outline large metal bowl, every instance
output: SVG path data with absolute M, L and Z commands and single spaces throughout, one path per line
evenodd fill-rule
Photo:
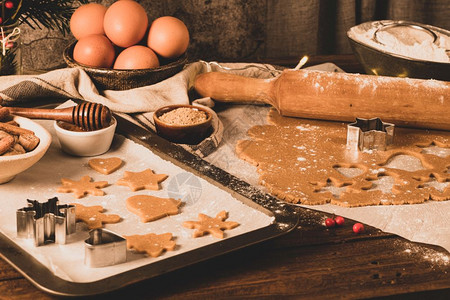
M 405 21 L 376 21 L 361 24 L 351 28 L 347 33 L 351 46 L 355 55 L 364 68 L 367 74 L 389 76 L 404 77 L 450 81 L 450 63 L 432 61 L 413 58 L 382 50 L 367 44 L 362 41 L 357 39 L 354 34 L 355 30 L 368 30 L 375 26 L 395 24 L 401 24 Z M 420 26 L 441 34 L 445 34 L 450 37 L 450 32 L 444 29 L 412 22 L 407 22 L 407 24 Z

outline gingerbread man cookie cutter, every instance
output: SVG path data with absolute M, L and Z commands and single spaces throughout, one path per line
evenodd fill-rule
M 35 246 L 41 246 L 48 242 L 53 242 L 59 244 L 65 244 L 68 236 L 76 231 L 75 208 L 73 205 L 58 205 L 58 198 L 54 197 L 45 202 L 41 203 L 36 200 L 31 200 L 27 199 L 28 206 L 17 210 L 16 212 L 17 234 L 19 238 L 33 238 Z
M 348 124 L 347 129 L 347 148 L 351 150 L 358 150 L 362 151 L 367 150 L 378 150 L 385 151 L 389 145 L 393 143 L 395 124 L 383 122 L 380 118 L 364 119 L 356 118 L 356 122 Z
M 90 230 L 89 235 L 91 236 L 85 240 L 85 255 L 84 264 L 89 267 L 96 268 L 104 267 L 122 263 L 126 261 L 127 257 L 127 247 L 125 238 L 118 235 L 111 231 L 100 228 Z

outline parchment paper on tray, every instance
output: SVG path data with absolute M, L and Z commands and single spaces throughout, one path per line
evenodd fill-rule
M 308 206 L 300 204 L 300 206 L 343 216 L 375 227 L 386 232 L 396 234 L 412 241 L 437 245 L 450 251 L 450 228 L 447 221 L 450 217 L 450 201 L 429 201 L 421 204 L 403 205 L 386 205 L 348 208 L 330 204 Z M 254 126 L 267 124 L 266 120 L 269 108 L 251 105 L 240 105 L 238 106 L 230 106 L 218 113 L 224 123 L 224 140 L 218 150 L 206 158 L 207 161 L 221 168 L 238 177 L 243 178 L 250 183 L 265 190 L 259 183 L 259 175 L 256 167 L 238 158 L 235 152 L 235 146 L 238 140 L 248 140 L 247 130 Z M 342 139 L 345 143 L 345 135 Z M 302 145 L 300 140 L 298 146 Z
M 441 246 L 450 252 L 450 228 L 447 221 L 450 217 L 450 201 L 431 201 L 420 204 L 358 207 L 348 208 L 330 204 L 309 206 L 304 204 L 300 206 L 347 217 L 380 229 L 400 236 L 415 242 L 427 243 Z M 217 112 L 224 125 L 223 141 L 216 151 L 204 159 L 205 160 L 248 182 L 264 190 L 266 189 L 259 184 L 259 175 L 256 167 L 236 157 L 235 148 L 237 141 L 248 139 L 247 131 L 254 126 L 267 124 L 267 118 L 269 107 L 252 105 L 228 105 L 227 107 Z M 319 65 L 312 66 L 305 69 L 319 70 L 330 72 L 344 72 L 339 67 L 331 63 L 327 63 Z
M 89 157 L 80 158 L 67 155 L 60 150 L 58 140 L 54 138 L 49 151 L 37 164 L 7 184 L 0 186 L 0 196 L 2 200 L 0 226 L 1 232 L 52 271 L 54 275 L 71 282 L 92 282 L 162 260 L 169 259 L 183 253 L 222 241 L 210 235 L 192 239 L 193 230 L 182 227 L 183 221 L 196 220 L 200 212 L 213 217 L 223 210 L 228 212 L 230 220 L 240 223 L 240 226 L 225 232 L 225 239 L 230 239 L 268 226 L 274 222 L 274 217 L 267 209 L 258 210 L 243 203 L 224 190 L 158 156 L 148 149 L 116 134 L 111 150 L 100 157 L 121 157 L 125 163 L 120 169 L 109 175 L 103 175 L 91 169 L 88 165 Z M 51 244 L 35 247 L 31 239 L 21 239 L 16 237 L 16 210 L 25 206 L 27 198 L 43 202 L 55 196 L 59 198 L 60 204 L 71 203 L 80 203 L 86 206 L 101 205 L 106 209 L 105 213 L 120 215 L 123 220 L 116 224 L 106 224 L 104 227 L 120 235 L 128 235 L 154 233 L 159 234 L 171 232 L 177 245 L 174 251 L 168 251 L 155 258 L 127 251 L 127 262 L 103 268 L 90 268 L 84 265 L 84 241 L 88 236 L 88 228 L 77 222 L 77 232 L 69 236 L 66 245 Z M 141 194 L 182 199 L 184 203 L 181 207 L 181 213 L 147 223 L 141 223 L 138 216 L 127 211 L 125 201 L 128 197 Z M 161 190 L 155 191 L 144 190 L 133 192 L 127 187 L 113 184 L 122 177 L 124 171 L 142 171 L 149 168 L 155 172 L 169 175 L 168 179 L 163 182 Z M 107 181 L 110 185 L 103 189 L 105 196 L 86 196 L 77 200 L 71 193 L 56 193 L 57 188 L 61 185 L 62 177 L 78 180 L 85 175 L 92 177 L 94 181 Z M 54 135 L 53 125 L 51 121 L 38 121 Z

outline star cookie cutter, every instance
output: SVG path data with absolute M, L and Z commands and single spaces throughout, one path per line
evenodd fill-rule
M 347 148 L 353 150 L 358 150 L 362 151 L 367 150 L 378 150 L 385 151 L 388 145 L 392 144 L 394 135 L 394 124 L 384 122 L 379 118 L 366 119 L 356 118 L 356 122 L 348 124 L 347 129 Z
M 85 240 L 85 254 L 84 265 L 94 268 L 104 267 L 122 263 L 126 261 L 127 250 L 126 241 L 124 238 L 108 230 L 99 228 L 90 231 L 89 233 L 90 237 Z
M 71 205 L 58 205 L 58 198 L 54 197 L 45 202 L 41 203 L 36 200 L 27 199 L 28 205 L 29 206 L 16 210 L 17 236 L 20 238 L 33 238 L 35 246 L 41 246 L 48 242 L 53 242 L 59 244 L 65 244 L 66 242 L 67 235 L 74 233 L 76 231 L 75 206 Z

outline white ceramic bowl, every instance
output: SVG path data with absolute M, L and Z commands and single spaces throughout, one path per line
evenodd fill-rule
M 111 125 L 105 128 L 93 131 L 74 131 L 65 129 L 60 126 L 56 120 L 54 123 L 54 127 L 62 150 L 67 153 L 76 156 L 94 156 L 102 154 L 108 151 L 111 145 L 114 135 L 117 123 L 114 117 L 112 117 Z
M 51 134 L 47 130 L 37 123 L 27 118 L 16 116 L 13 118 L 22 128 L 32 130 L 40 140 L 38 146 L 33 150 L 24 154 L 5 156 L 0 156 L 0 184 L 5 183 L 13 179 L 18 174 L 24 171 L 32 166 L 41 159 L 48 149 L 52 140 Z

